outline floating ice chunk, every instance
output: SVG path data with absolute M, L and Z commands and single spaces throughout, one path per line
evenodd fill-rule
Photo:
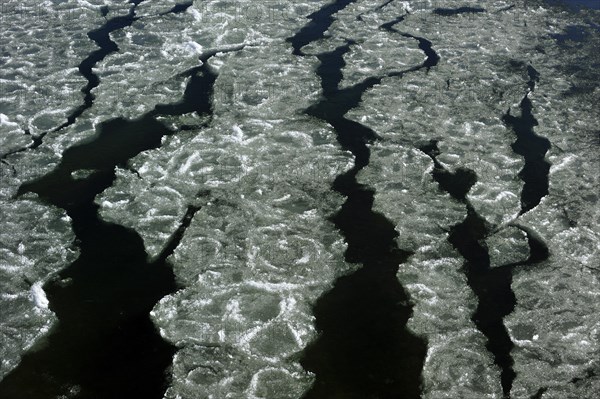
M 56 320 L 54 315 L 48 309 L 49 302 L 42 287 L 44 283 L 51 275 L 67 265 L 74 259 L 76 253 L 69 247 L 74 237 L 69 227 L 69 218 L 62 212 L 37 202 L 26 199 L 13 200 L 6 198 L 0 191 L 0 218 L 3 222 L 3 227 L 0 231 L 0 316 L 0 380 L 17 365 L 23 353 L 29 349 L 41 337 L 47 333 Z
M 489 236 L 486 241 L 490 258 L 491 267 L 496 267 L 524 261 L 529 257 L 529 246 L 526 233 L 516 227 L 509 226 Z
M 203 48 L 199 43 L 193 41 L 189 41 L 184 43 L 185 49 L 189 51 L 192 54 L 198 54 L 198 55 L 202 54 Z
M 256 399 L 260 398 L 271 399 L 295 399 L 301 396 L 302 392 L 299 388 L 298 380 L 299 376 L 296 372 L 291 372 L 284 368 L 267 367 L 261 370 L 252 376 L 249 389 L 248 390 L 249 398 Z
M 71 172 L 71 176 L 75 179 L 78 180 L 82 180 L 87 178 L 97 171 L 96 170 L 90 169 L 82 169 L 80 170 L 76 170 Z
M 46 296 L 45 292 L 42 287 L 42 282 L 38 281 L 32 285 L 31 292 L 32 298 L 35 304 L 39 308 L 44 309 L 48 309 L 49 302 Z

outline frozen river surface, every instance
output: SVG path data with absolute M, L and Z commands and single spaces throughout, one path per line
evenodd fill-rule
M 600 391 L 600 113 L 600 7 L 596 1 L 282 0 L 264 2 L 199 0 L 5 0 L 0 7 L 0 398 L 337 399 L 595 399 Z

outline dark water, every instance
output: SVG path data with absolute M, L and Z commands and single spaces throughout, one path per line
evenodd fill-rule
M 50 309 L 57 314 L 59 322 L 44 342 L 26 354 L 19 365 L 0 382 L 0 397 L 10 399 L 57 397 L 62 394 L 75 398 L 162 398 L 169 381 L 169 370 L 176 348 L 162 339 L 149 317 L 149 312 L 160 299 L 178 289 L 172 268 L 165 260 L 176 248 L 199 207 L 190 205 L 179 226 L 165 245 L 156 261 L 150 262 L 140 236 L 133 230 L 100 219 L 94 198 L 114 183 L 116 166 L 126 166 L 128 160 L 143 151 L 160 147 L 162 136 L 176 133 L 154 118 L 159 115 L 179 115 L 193 111 L 202 115 L 210 115 L 212 111 L 210 101 L 216 77 L 207 62 L 217 51 L 202 55 L 203 65 L 182 74 L 190 77 L 182 102 L 160 106 L 136 120 L 117 118 L 101 123 L 95 136 L 66 150 L 59 165 L 51 172 L 39 179 L 21 186 L 18 194 L 36 193 L 43 201 L 65 210 L 71 218 L 80 257 L 43 286 L 50 303 Z M 75 179 L 71 172 L 90 171 L 84 178 Z
M 159 15 L 176 14 L 182 13 L 184 12 L 193 5 L 193 1 L 187 1 L 189 2 L 179 3 L 174 6 L 169 10 Z
M 149 318 L 149 312 L 159 299 L 177 289 L 171 267 L 164 263 L 149 263 L 141 237 L 134 231 L 119 225 L 100 220 L 97 207 L 93 202 L 95 196 L 111 185 L 115 177 L 114 165 L 122 164 L 141 151 L 160 146 L 160 137 L 171 132 L 155 120 L 146 117 L 136 121 L 117 119 L 100 124 L 97 138 L 64 151 L 62 162 L 54 171 L 36 181 L 22 185 L 20 193 L 33 192 L 49 203 L 66 210 L 72 221 L 72 226 L 80 252 L 79 258 L 43 287 L 50 303 L 50 309 L 57 314 L 59 322 L 40 349 L 28 352 L 18 367 L 0 382 L 0 396 L 4 398 L 46 398 L 69 394 L 72 389 L 78 398 L 103 398 L 132 397 L 161 398 L 167 381 L 166 371 L 170 364 L 175 348 L 162 340 Z M 96 171 L 84 179 L 74 179 L 70 172 L 89 168 Z
M 582 25 L 571 25 L 567 26 L 563 32 L 558 34 L 552 34 L 549 36 L 556 40 L 558 45 L 564 45 L 568 42 L 575 43 L 580 43 L 585 41 L 590 35 L 589 30 L 588 32 L 589 27 Z
M 437 181 L 441 189 L 447 192 L 454 198 L 466 204 L 467 210 L 467 216 L 465 220 L 451 228 L 448 240 L 458 251 L 466 261 L 463 266 L 469 286 L 478 299 L 478 305 L 472 319 L 477 327 L 488 339 L 487 348 L 493 354 L 495 363 L 501 368 L 501 383 L 505 397 L 508 397 L 516 374 L 512 367 L 514 362 L 510 354 L 513 344 L 503 323 L 503 317 L 511 313 L 516 303 L 516 299 L 511 289 L 512 273 L 511 268 L 491 268 L 489 254 L 484 242 L 491 229 L 487 222 L 479 216 L 467 200 L 466 196 L 470 189 L 476 182 L 476 174 L 470 169 L 459 169 L 453 173 L 446 170 L 437 160 L 439 152 L 435 141 L 421 147 L 421 150 L 430 156 L 434 162 L 433 179 Z
M 54 131 L 59 131 L 75 123 L 76 119 L 84 113 L 88 109 L 92 107 L 95 96 L 90 92 L 101 83 L 99 77 L 93 72 L 93 68 L 108 55 L 119 50 L 117 44 L 110 38 L 110 34 L 115 31 L 132 25 L 138 19 L 135 13 L 137 6 L 145 0 L 130 0 L 131 7 L 127 15 L 114 17 L 106 21 L 106 23 L 99 28 L 88 32 L 88 37 L 95 42 L 99 49 L 89 54 L 80 64 L 78 68 L 80 73 L 88 82 L 85 87 L 81 90 L 84 95 L 84 103 L 74 110 L 67 118 L 67 122 L 54 129 Z M 105 18 L 109 11 L 108 5 L 101 9 L 101 15 Z
M 457 8 L 438 8 L 434 9 L 433 13 L 438 15 L 445 16 L 450 16 L 468 13 L 480 13 L 485 12 L 485 9 L 478 7 L 461 7 Z
M 344 257 L 347 262 L 362 264 L 361 269 L 336 281 L 332 289 L 319 298 L 314 308 L 319 337 L 306 348 L 301 363 L 304 368 L 315 373 L 317 379 L 305 398 L 325 398 L 329 397 L 358 398 L 374 397 L 381 398 L 416 398 L 420 396 L 421 372 L 426 352 L 426 342 L 406 329 L 406 324 L 412 313 L 412 306 L 407 293 L 398 280 L 396 274 L 400 265 L 410 254 L 400 250 L 395 240 L 398 234 L 389 220 L 373 210 L 374 191 L 356 182 L 356 174 L 369 163 L 369 151 L 367 144 L 379 138 L 375 132 L 359 123 L 345 118 L 343 114 L 358 104 L 364 92 L 381 79 L 373 78 L 348 89 L 339 90 L 340 70 L 344 65 L 343 56 L 354 42 L 350 42 L 332 52 L 318 55 L 321 64 L 317 69 L 325 93 L 325 99 L 306 112 L 325 120 L 333 126 L 341 146 L 355 155 L 355 167 L 336 178 L 332 188 L 347 198 L 342 209 L 330 219 L 344 236 L 348 247 Z
M 359 171 L 369 164 L 370 154 L 368 144 L 380 139 L 379 135 L 371 129 L 355 121 L 345 118 L 345 114 L 359 104 L 364 93 L 382 80 L 382 76 L 371 77 L 351 87 L 339 89 L 344 63 L 343 57 L 356 42 L 348 39 L 346 44 L 330 52 L 316 55 L 320 62 L 316 72 L 321 80 L 324 98 L 306 110 L 307 114 L 328 122 L 334 129 L 337 140 L 343 149 L 350 151 L 355 157 L 354 167 L 336 178 L 333 185 L 334 190 L 347 198 L 341 209 L 330 219 L 344 236 L 347 244 L 346 262 L 361 264 L 361 268 L 351 274 L 338 279 L 331 290 L 322 295 L 314 306 L 318 336 L 304 351 L 301 363 L 305 369 L 315 373 L 315 382 L 304 398 L 418 398 L 421 394 L 421 374 L 426 352 L 426 341 L 407 330 L 406 324 L 413 312 L 409 296 L 397 277 L 399 267 L 411 254 L 399 249 L 395 240 L 398 235 L 392 222 L 373 210 L 374 190 L 358 183 L 356 177 Z M 350 2 L 338 1 L 323 8 L 310 16 L 312 21 L 322 21 L 318 28 L 310 23 L 289 40 L 296 55 L 303 55 L 301 47 L 319 38 L 332 21 L 331 15 L 346 6 Z M 417 40 L 427 57 L 423 65 L 386 75 L 401 77 L 406 73 L 435 66 L 439 59 L 428 40 L 404 34 Z M 401 21 L 402 17 L 387 25 L 391 29 L 394 24 Z
M 518 139 L 511 146 L 514 152 L 524 157 L 525 163 L 523 169 L 519 172 L 519 176 L 524 183 L 521 195 L 521 214 L 525 213 L 538 205 L 542 198 L 548 194 L 550 163 L 544 158 L 551 146 L 549 140 L 534 133 L 534 128 L 538 123 L 532 112 L 533 106 L 531 101 L 527 94 L 522 100 L 520 104 L 521 115 L 518 117 L 512 116 L 510 110 L 503 116 L 503 120 L 514 132 Z M 539 74 L 533 67 L 529 65 L 527 71 L 530 78 L 528 82 L 529 90 L 533 92 L 535 89 L 535 84 L 539 79 Z
M 317 40 L 323 37 L 324 33 L 334 21 L 333 15 L 357 0 L 336 0 L 326 5 L 317 11 L 306 17 L 311 21 L 293 36 L 285 40 L 292 45 L 294 55 L 303 55 L 300 49 L 304 46 Z
M 495 364 L 501 368 L 501 381 L 504 397 L 509 398 L 516 374 L 513 368 L 514 362 L 510 352 L 514 347 L 503 321 L 504 317 L 512 313 L 516 304 L 516 298 L 511 288 L 513 271 L 515 267 L 535 264 L 548 258 L 549 254 L 548 248 L 538 235 L 528 228 L 517 226 L 527 234 L 530 251 L 530 257 L 525 261 L 491 268 L 490 258 L 485 239 L 494 232 L 494 227 L 477 213 L 466 197 L 471 188 L 477 181 L 476 173 L 469 169 L 460 168 L 453 172 L 448 171 L 438 162 L 437 157 L 440 153 L 435 140 L 420 147 L 421 150 L 432 158 L 434 165 L 432 176 L 442 190 L 448 193 L 455 199 L 466 204 L 467 215 L 464 221 L 451 227 L 448 240 L 457 250 L 465 260 L 463 270 L 467 278 L 467 283 L 479 301 L 472 318 L 474 323 L 487 339 L 486 347 L 493 356 Z

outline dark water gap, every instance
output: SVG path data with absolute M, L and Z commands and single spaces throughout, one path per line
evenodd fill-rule
M 501 384 L 504 397 L 510 399 L 510 393 L 516 374 L 513 368 L 514 362 L 510 353 L 514 345 L 503 322 L 504 317 L 512 313 L 516 304 L 516 299 L 511 287 L 514 267 L 534 264 L 548 258 L 549 254 L 547 246 L 532 230 L 522 226 L 515 226 L 526 232 L 530 249 L 530 257 L 525 261 L 491 268 L 489 253 L 485 240 L 494 230 L 490 224 L 476 212 L 466 196 L 477 180 L 475 172 L 466 168 L 459 168 L 454 172 L 447 171 L 436 158 L 440 153 L 436 140 L 421 146 L 420 150 L 430 156 L 434 163 L 432 176 L 442 190 L 448 193 L 455 199 L 465 204 L 467 211 L 467 215 L 464 221 L 450 228 L 448 240 L 464 259 L 463 269 L 469 286 L 478 299 L 478 305 L 472 317 L 474 323 L 487 339 L 487 348 L 494 357 L 494 361 L 501 371 Z
M 457 8 L 437 8 L 433 10 L 434 14 L 442 16 L 453 16 L 461 14 L 465 14 L 482 13 L 486 11 L 486 10 L 480 7 L 468 7 L 464 6 Z
M 313 308 L 319 337 L 305 348 L 301 361 L 302 367 L 316 374 L 315 382 L 303 398 L 419 398 L 421 394 L 421 374 L 427 349 L 425 340 L 413 334 L 405 326 L 412 314 L 410 299 L 397 277 L 399 267 L 411 254 L 399 249 L 395 240 L 398 235 L 392 222 L 373 210 L 374 190 L 357 182 L 357 173 L 369 164 L 370 153 L 368 144 L 381 138 L 371 129 L 344 116 L 348 111 L 358 106 L 364 93 L 387 76 L 401 77 L 406 73 L 435 65 L 439 59 L 429 44 L 427 58 L 423 65 L 378 77 L 371 77 L 351 87 L 339 89 L 345 62 L 343 57 L 355 43 L 348 39 L 346 44 L 326 53 L 317 55 L 320 63 L 316 70 L 323 89 L 323 98 L 304 112 L 327 122 L 334 128 L 339 145 L 354 154 L 355 162 L 352 168 L 335 179 L 333 189 L 347 198 L 341 210 L 330 218 L 344 236 L 347 244 L 345 261 L 363 265 L 357 271 L 336 280 L 332 289 L 321 296 Z M 294 48 L 294 54 L 303 55 L 298 49 L 322 36 L 322 31 L 308 33 L 306 27 L 290 40 Z M 331 8 L 325 7 L 324 12 L 331 20 Z
M 370 153 L 367 144 L 379 138 L 369 127 L 343 117 L 349 110 L 358 105 L 365 90 L 380 82 L 382 78 L 372 78 L 348 89 L 338 90 L 335 75 L 324 71 L 344 67 L 343 56 L 350 44 L 318 56 L 327 65 L 319 67 L 318 72 L 328 93 L 320 103 L 310 108 L 306 112 L 331 124 L 336 132 L 338 141 L 343 148 L 352 152 L 355 157 L 355 166 L 336 178 L 333 185 L 334 190 L 345 196 L 346 200 L 341 209 L 331 220 L 344 236 L 347 244 L 346 262 L 363 264 L 358 271 L 338 279 L 331 290 L 322 295 L 314 306 L 318 336 L 305 350 L 301 362 L 302 366 L 316 375 L 315 383 L 304 398 L 322 398 L 333 397 L 356 398 L 376 397 L 381 398 L 416 398 L 420 396 L 421 373 L 426 352 L 426 342 L 406 329 L 406 323 L 413 313 L 408 294 L 397 279 L 398 267 L 411 255 L 399 249 L 395 241 L 398 235 L 393 224 L 382 215 L 373 211 L 374 190 L 357 183 L 356 176 L 369 162 Z
M 59 126 L 51 130 L 43 132 L 36 136 L 32 135 L 28 129 L 24 130 L 24 134 L 31 136 L 32 143 L 27 146 L 10 151 L 4 154 L 0 155 L 0 161 L 10 166 L 7 160 L 9 156 L 22 152 L 35 149 L 42 145 L 44 137 L 48 134 L 57 132 L 75 123 L 77 119 L 88 109 L 92 107 L 95 97 L 91 92 L 95 88 L 99 85 L 100 81 L 99 77 L 93 72 L 93 68 L 107 56 L 114 52 L 119 51 L 117 44 L 110 39 L 110 34 L 115 31 L 130 26 L 137 20 L 142 17 L 135 17 L 135 11 L 138 5 L 146 0 L 133 0 L 128 3 L 132 4 L 127 15 L 114 17 L 105 21 L 107 22 L 99 28 L 88 32 L 88 37 L 95 42 L 99 49 L 95 50 L 91 53 L 79 64 L 78 69 L 81 74 L 89 82 L 81 90 L 84 96 L 84 102 L 67 116 L 67 121 Z M 185 12 L 188 8 L 192 6 L 194 2 L 184 2 L 174 6 L 169 10 L 158 15 L 163 16 L 170 14 L 177 14 Z M 101 6 L 100 11 L 102 17 L 106 18 L 111 9 L 107 6 Z
M 174 6 L 169 10 L 158 15 L 162 16 L 170 14 L 176 14 L 185 12 L 189 8 L 193 5 L 193 1 L 188 1 L 183 3 L 179 3 Z
M 21 185 L 18 195 L 35 193 L 44 201 L 65 210 L 72 220 L 72 226 L 80 252 L 80 257 L 43 286 L 50 303 L 50 309 L 57 315 L 59 322 L 46 338 L 24 355 L 20 364 L 0 382 L 0 397 L 9 399 L 65 397 L 98 399 L 115 398 L 162 398 L 168 383 L 168 371 L 176 348 L 162 339 L 149 317 L 149 312 L 160 299 L 178 289 L 172 269 L 166 259 L 176 248 L 199 207 L 190 204 L 178 228 L 173 234 L 156 260 L 149 261 L 141 238 L 134 230 L 101 220 L 94 198 L 113 184 L 116 168 L 143 151 L 160 147 L 162 136 L 176 133 L 157 120 L 161 108 L 170 111 L 169 115 L 178 115 L 174 110 L 193 111 L 202 115 L 212 115 L 211 102 L 202 101 L 187 103 L 187 89 L 183 101 L 176 104 L 176 110 L 163 105 L 135 120 L 118 118 L 100 123 L 96 136 L 66 150 L 58 166 L 51 172 L 37 180 Z M 192 75 L 187 86 L 200 91 L 197 98 L 210 98 L 216 76 L 205 62 L 201 67 L 185 72 Z M 85 178 L 73 178 L 75 171 L 91 171 Z M 205 61 L 218 51 L 200 57 Z M 206 192 L 200 191 L 197 196 L 206 196 Z
M 525 162 L 523 169 L 519 172 L 519 176 L 524 183 L 521 195 L 521 209 L 520 214 L 524 214 L 538 205 L 543 197 L 549 193 L 549 173 L 551 164 L 544 158 L 551 146 L 550 142 L 547 138 L 539 136 L 534 132 L 534 127 L 539 125 L 532 112 L 533 106 L 528 94 L 535 90 L 535 84 L 539 81 L 540 75 L 532 66 L 528 64 L 527 71 L 529 77 L 528 84 L 529 90 L 520 103 L 521 116 L 517 117 L 511 115 L 510 108 L 501 120 L 515 133 L 517 139 L 511 146 L 514 152 L 522 156 Z
M 67 121 L 53 130 L 53 133 L 63 129 L 75 123 L 76 119 L 80 116 L 88 109 L 92 107 L 95 96 L 90 92 L 101 83 L 99 77 L 93 72 L 93 68 L 107 56 L 111 53 L 119 51 L 117 44 L 110 39 L 110 34 L 115 31 L 130 26 L 137 20 L 136 13 L 137 6 L 145 0 L 131 0 L 127 3 L 132 4 L 127 15 L 114 17 L 108 20 L 100 28 L 89 31 L 86 35 L 100 48 L 90 53 L 78 66 L 80 74 L 89 82 L 80 90 L 84 95 L 84 103 L 77 108 L 67 117 Z M 100 11 L 105 18 L 109 11 L 108 7 Z
M 93 72 L 93 68 L 108 55 L 119 50 L 117 44 L 110 39 L 110 33 L 129 26 L 139 18 L 135 14 L 137 6 L 146 0 L 131 0 L 127 3 L 132 4 L 127 15 L 114 17 L 108 20 L 99 28 L 92 30 L 87 33 L 88 37 L 100 48 L 92 52 L 79 64 L 78 69 L 80 73 L 88 82 L 81 90 L 84 96 L 83 104 L 78 107 L 67 116 L 67 121 L 55 128 L 51 130 L 43 132 L 36 136 L 31 135 L 28 129 L 23 132 L 31 136 L 32 140 L 30 145 L 8 152 L 0 156 L 1 162 L 9 164 L 6 160 L 8 156 L 29 150 L 37 149 L 43 142 L 44 137 L 48 134 L 60 131 L 71 125 L 88 109 L 92 107 L 95 96 L 90 92 L 101 83 L 99 77 Z M 100 10 L 101 15 L 105 20 L 110 10 L 108 6 L 102 6 Z
M 357 0 L 337 0 L 331 3 L 330 3 L 306 17 L 310 21 L 293 36 L 286 39 L 286 41 L 292 45 L 294 55 L 300 56 L 305 54 L 301 50 L 302 47 L 324 37 L 325 32 L 334 21 L 333 15 Z
M 436 66 L 440 60 L 439 56 L 432 47 L 432 43 L 428 40 L 422 37 L 412 35 L 407 33 L 401 32 L 394 28 L 394 24 L 395 25 L 401 22 L 405 19 L 406 15 L 398 17 L 397 18 L 389 22 L 383 24 L 379 27 L 389 32 L 396 33 L 402 36 L 416 40 L 420 49 L 425 53 L 426 59 L 422 65 L 422 66 L 413 69 L 415 70 L 420 69 L 424 67 L 428 72 L 430 68 Z

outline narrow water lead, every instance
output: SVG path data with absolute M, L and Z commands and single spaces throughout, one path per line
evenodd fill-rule
M 88 37 L 95 42 L 99 49 L 92 52 L 81 62 L 78 68 L 80 73 L 88 82 L 81 91 L 84 95 L 84 103 L 73 111 L 67 118 L 67 121 L 53 131 L 59 131 L 75 123 L 76 119 L 84 113 L 87 109 L 91 108 L 95 97 L 91 92 L 100 82 L 99 77 L 93 72 L 93 68 L 109 54 L 118 51 L 118 45 L 110 39 L 110 34 L 115 31 L 130 26 L 138 19 L 135 12 L 138 5 L 146 0 L 130 0 L 128 3 L 132 4 L 127 15 L 114 17 L 106 21 L 106 23 L 99 28 L 88 32 Z M 100 10 L 105 18 L 108 13 L 109 9 L 107 7 Z
M 539 136 L 533 130 L 538 123 L 532 112 L 533 106 L 528 94 L 535 90 L 535 84 L 539 79 L 539 73 L 531 66 L 526 66 L 529 77 L 528 85 L 529 90 L 520 103 L 521 116 L 517 117 L 511 115 L 510 110 L 502 117 L 505 124 L 513 130 L 518 139 L 511 146 L 514 152 L 524 157 L 525 163 L 523 169 L 519 172 L 519 176 L 524 183 L 521 195 L 521 214 L 525 213 L 534 208 L 539 204 L 542 198 L 548 194 L 550 163 L 546 161 L 545 156 L 551 146 L 550 142 L 547 138 Z
M 21 363 L 0 382 L 0 397 L 9 399 L 61 397 L 95 399 L 130 397 L 162 398 L 168 384 L 168 371 L 176 348 L 162 339 L 149 317 L 150 312 L 159 299 L 178 290 L 171 265 L 165 260 L 176 248 L 198 207 L 190 205 L 180 224 L 156 261 L 150 263 L 141 238 L 134 230 L 100 220 L 94 198 L 112 184 L 115 178 L 115 166 L 126 164 L 128 160 L 143 151 L 160 147 L 162 136 L 175 133 L 154 118 L 161 114 L 178 115 L 194 111 L 204 115 L 212 113 L 210 99 L 216 77 L 206 61 L 221 51 L 215 50 L 201 56 L 202 65 L 185 73 L 190 79 L 182 101 L 171 105 L 161 105 L 136 120 L 118 118 L 101 123 L 94 138 L 67 149 L 63 154 L 60 164 L 51 172 L 39 179 L 21 186 L 18 194 L 35 193 L 43 200 L 66 211 L 72 220 L 72 226 L 80 251 L 80 257 L 42 287 L 59 322 L 46 340 L 23 356 Z M 222 52 L 240 50 L 242 45 Z M 191 95 L 194 90 L 199 90 L 196 96 Z M 85 177 L 76 177 L 83 172 Z
M 451 227 L 448 239 L 465 260 L 463 268 L 469 286 L 479 301 L 471 319 L 487 339 L 487 348 L 493 356 L 495 364 L 501 369 L 501 384 L 504 397 L 510 398 L 513 382 L 517 375 L 513 369 L 514 361 L 510 353 L 514 345 L 504 324 L 504 317 L 512 313 L 516 304 L 516 299 L 511 286 L 514 267 L 529 265 L 548 259 L 549 253 L 546 244 L 531 230 L 523 226 L 516 225 L 527 234 L 531 257 L 524 261 L 492 268 L 489 254 L 485 239 L 494 232 L 492 226 L 476 212 L 466 196 L 477 180 L 477 176 L 472 170 L 459 168 L 454 172 L 447 171 L 436 158 L 440 153 L 435 140 L 427 144 L 420 147 L 420 150 L 430 156 L 434 163 L 434 168 L 431 174 L 442 190 L 448 193 L 455 199 L 466 205 L 467 215 L 463 222 Z
M 94 141 L 71 148 L 64 153 L 61 163 L 54 171 L 38 180 L 21 186 L 20 193 L 35 192 L 44 200 L 67 211 L 80 249 L 80 257 L 44 286 L 52 311 L 56 313 L 59 323 L 43 343 L 23 357 L 20 365 L 0 382 L 0 396 L 7 399 L 64 397 L 91 398 L 141 397 L 150 398 L 161 398 L 166 386 L 165 370 L 169 367 L 175 348 L 162 340 L 149 318 L 149 312 L 159 299 L 177 289 L 170 265 L 163 262 L 154 264 L 148 263 L 142 239 L 135 231 L 99 219 L 97 206 L 93 202 L 95 196 L 111 185 L 114 178 L 114 166 L 146 149 L 159 147 L 161 136 L 170 132 L 161 124 L 147 117 L 137 121 L 115 120 L 100 124 L 100 134 Z M 82 179 L 73 178 L 71 172 L 90 169 L 96 171 Z
M 420 49 L 425 53 L 426 59 L 423 64 L 419 67 L 414 68 L 414 70 L 424 68 L 428 71 L 433 67 L 437 65 L 440 59 L 439 55 L 435 51 L 432 47 L 432 43 L 428 40 L 422 37 L 416 36 L 406 33 L 401 32 L 394 28 L 394 24 L 395 25 L 401 22 L 405 19 L 405 16 L 401 16 L 387 23 L 382 24 L 380 28 L 391 32 L 399 34 L 402 36 L 416 40 Z
M 476 174 L 471 169 L 459 169 L 453 173 L 446 170 L 437 160 L 439 153 L 437 142 L 433 141 L 419 148 L 433 159 L 434 165 L 432 176 L 442 189 L 457 200 L 465 203 L 467 210 L 467 216 L 463 222 L 451 227 L 448 239 L 465 260 L 463 268 L 469 286 L 478 299 L 477 308 L 472 317 L 474 323 L 487 339 L 487 348 L 493 355 L 495 364 L 501 368 L 501 383 L 504 395 L 508 399 L 516 374 L 513 369 L 514 362 L 511 356 L 510 352 L 514 346 L 503 323 L 503 318 L 514 310 L 516 299 L 511 289 L 512 275 L 512 269 L 507 267 L 491 268 L 489 254 L 484 241 L 491 229 L 488 223 L 477 213 L 468 200 L 466 195 L 477 180 Z
M 357 106 L 366 90 L 381 82 L 382 77 L 371 77 L 354 86 L 340 90 L 341 71 L 345 64 L 343 57 L 355 43 L 349 39 L 346 45 L 317 56 L 321 62 L 316 71 L 320 78 L 325 98 L 305 112 L 329 123 L 335 130 L 338 141 L 343 148 L 352 152 L 355 158 L 354 167 L 336 178 L 332 188 L 347 198 L 340 211 L 331 217 L 331 221 L 339 228 L 347 243 L 346 262 L 363 264 L 359 270 L 336 281 L 333 288 L 320 297 L 314 308 L 318 338 L 307 347 L 301 360 L 302 367 L 316 374 L 315 383 L 305 395 L 305 399 L 334 397 L 353 398 L 377 397 L 382 398 L 418 398 L 421 394 L 421 374 L 427 350 L 425 341 L 408 330 L 406 325 L 413 312 L 408 294 L 397 279 L 398 268 L 410 254 L 399 249 L 395 240 L 398 235 L 392 223 L 382 215 L 373 211 L 374 191 L 358 183 L 356 177 L 359 171 L 369 164 L 370 152 L 367 145 L 380 137 L 375 132 L 362 124 L 343 117 L 349 110 Z M 401 76 L 405 73 L 436 64 L 428 55 L 428 62 L 407 71 L 392 73 L 387 76 Z M 290 40 L 294 45 L 294 54 L 302 54 L 297 43 L 308 44 L 305 40 Z
M 186 11 L 193 5 L 193 1 L 188 1 L 183 3 L 179 3 L 175 5 L 169 10 L 160 14 L 162 16 L 170 14 L 177 14 L 182 13 Z
M 285 40 L 292 45 L 294 55 L 304 55 L 301 50 L 302 47 L 319 39 L 323 38 L 324 34 L 333 22 L 333 14 L 335 14 L 357 0 L 336 0 L 306 17 L 311 21 L 293 36 Z

